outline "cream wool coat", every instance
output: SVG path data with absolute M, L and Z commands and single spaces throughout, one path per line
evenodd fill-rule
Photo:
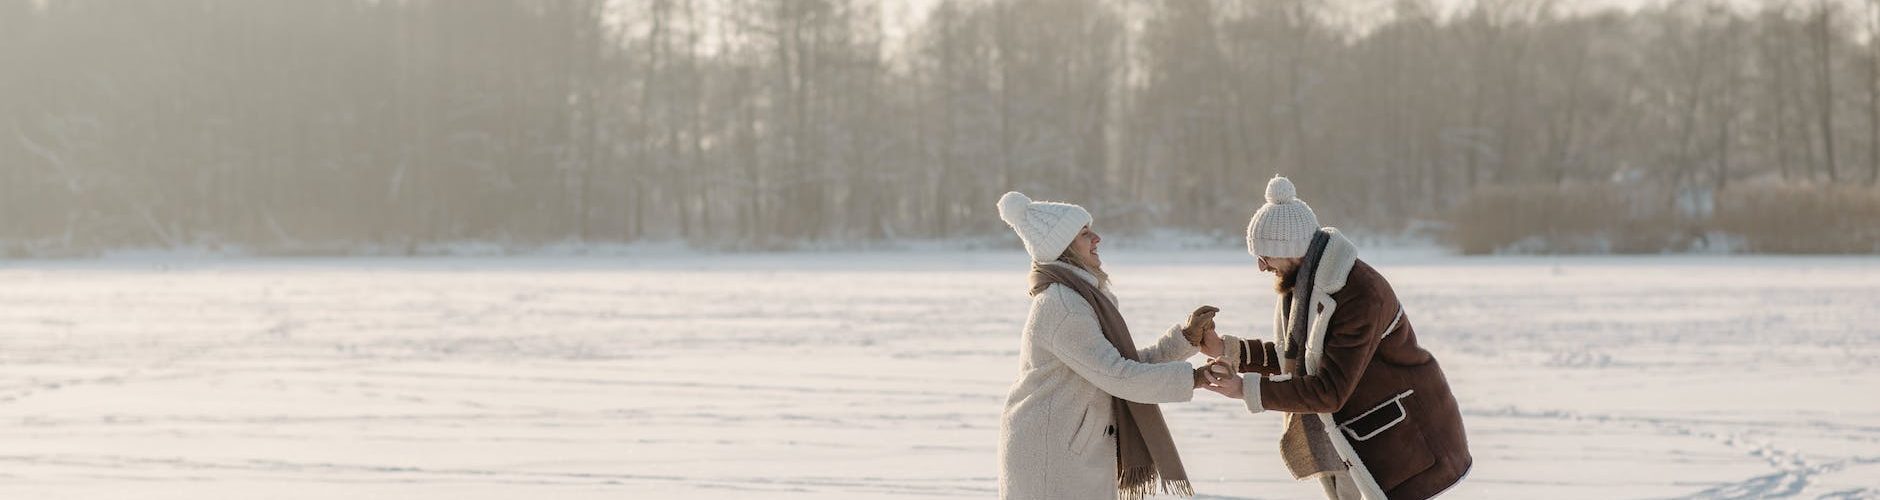
M 1021 370 L 1009 394 L 1002 417 L 999 453 L 1001 498 L 1086 500 L 1116 498 L 1115 439 L 1108 431 L 1113 421 L 1111 395 L 1139 403 L 1153 404 L 1189 401 L 1193 395 L 1193 365 L 1184 361 L 1198 352 L 1182 336 L 1178 325 L 1170 328 L 1153 344 L 1139 349 L 1141 363 L 1123 358 L 1101 333 L 1094 309 L 1074 291 L 1062 285 L 1052 285 L 1034 297 L 1020 346 Z M 1066 267 L 1079 277 L 1096 284 L 1094 276 L 1073 266 L 1054 261 L 1047 264 Z

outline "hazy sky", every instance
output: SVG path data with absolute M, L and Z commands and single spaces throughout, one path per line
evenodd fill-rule
M 941 0 L 899 0 L 885 2 L 882 14 L 883 30 L 892 46 L 889 50 L 897 50 L 900 43 L 912 29 L 917 29 L 931 10 Z M 1581 13 L 1613 9 L 1629 10 L 1666 5 L 1677 0 L 1555 0 L 1556 5 L 1569 12 Z M 1339 15 L 1357 27 L 1377 22 L 1378 13 L 1385 12 L 1395 0 L 1336 0 L 1330 3 L 1338 6 Z M 1433 0 L 1445 14 L 1470 8 L 1477 4 L 1479 0 Z M 1784 0 L 1716 0 L 1743 9 Z
M 885 49 L 891 54 L 898 54 L 913 30 L 917 30 L 931 11 L 942 0 L 889 0 L 882 3 L 880 20 L 886 43 Z M 1396 0 L 1333 0 L 1327 3 L 1335 12 L 1334 16 L 1343 24 L 1362 29 L 1381 20 L 1381 16 Z M 1567 12 L 1582 13 L 1613 9 L 1628 10 L 1664 6 L 1681 0 L 1553 0 L 1555 5 Z M 1688 1 L 1713 1 L 1732 5 L 1735 9 L 1747 11 L 1758 6 L 1783 2 L 1812 3 L 1812 0 L 1683 0 Z M 1480 0 L 1432 0 L 1445 15 L 1474 7 Z M 1864 4 L 1865 0 L 1829 0 L 1851 6 Z M 707 52 L 711 52 L 714 43 L 709 34 L 705 42 Z M 1540 1 L 1546 0 L 1498 0 L 1507 2 Z M 701 5 L 705 9 L 713 9 L 711 2 Z M 631 19 L 619 19 L 625 23 L 633 23 Z M 1138 0 L 1138 5 L 1148 5 L 1142 0 Z M 716 20 L 722 16 L 707 16 Z

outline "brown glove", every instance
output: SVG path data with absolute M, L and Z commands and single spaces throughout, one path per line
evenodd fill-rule
M 1182 327 L 1183 336 L 1191 345 L 1200 346 L 1204 340 L 1206 334 L 1214 330 L 1215 326 L 1213 320 L 1214 315 L 1219 312 L 1218 308 L 1208 305 L 1204 305 L 1194 311 Z

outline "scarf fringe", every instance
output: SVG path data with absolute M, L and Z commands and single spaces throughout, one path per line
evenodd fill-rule
M 1158 485 L 1161 493 L 1170 494 L 1186 498 L 1195 496 L 1191 484 L 1187 479 L 1177 480 L 1158 479 L 1158 475 L 1153 467 L 1134 467 L 1126 470 L 1119 474 L 1117 487 L 1119 492 L 1118 496 L 1119 500 L 1142 500 L 1157 493 Z
M 1169 493 L 1186 498 L 1194 496 L 1194 492 L 1190 483 L 1186 480 L 1181 480 L 1177 481 L 1162 481 L 1162 487 L 1164 492 Z

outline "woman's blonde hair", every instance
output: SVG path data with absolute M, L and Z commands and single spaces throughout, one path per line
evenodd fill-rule
M 1109 276 L 1099 266 L 1089 265 L 1070 248 L 1066 248 L 1066 250 L 1059 256 L 1057 260 L 1071 265 L 1084 270 L 1096 277 L 1099 287 L 1106 287 L 1110 282 Z

